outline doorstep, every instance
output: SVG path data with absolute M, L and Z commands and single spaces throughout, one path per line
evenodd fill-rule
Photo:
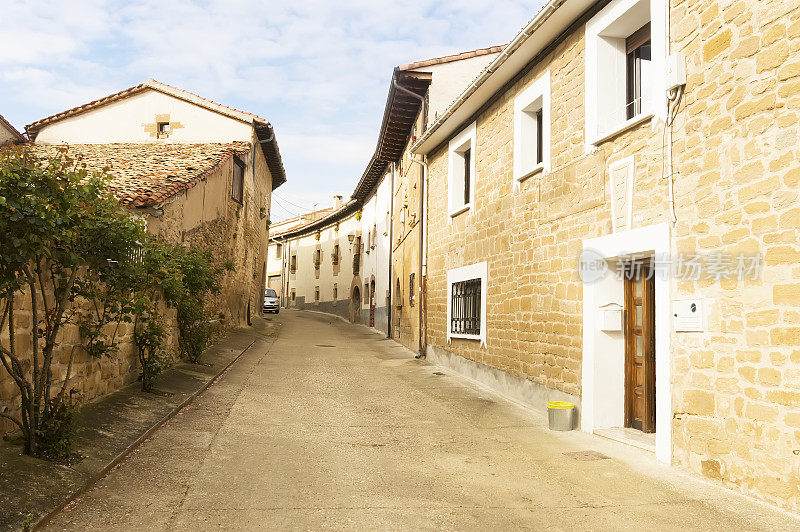
M 155 388 L 160 394 L 141 393 L 139 382 L 133 383 L 83 406 L 79 414 L 80 431 L 74 450 L 84 457 L 74 464 L 64 465 L 24 455 L 20 446 L 0 439 L 0 519 L 0 530 L 34 529 L 60 510 L 72 500 L 89 489 L 149 436 L 213 383 L 257 341 L 273 337 L 277 332 L 278 324 L 268 319 L 255 318 L 251 328 L 241 329 L 232 332 L 204 352 L 201 366 L 181 362 L 168 369 L 156 382 Z
M 593 434 L 604 438 L 638 448 L 655 454 L 655 433 L 647 434 L 632 428 L 616 427 L 611 428 L 595 429 Z

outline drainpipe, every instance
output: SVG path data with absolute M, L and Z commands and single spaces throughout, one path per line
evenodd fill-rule
M 424 159 L 420 161 L 409 156 L 409 161 L 419 164 L 423 167 L 423 177 L 420 182 L 420 187 L 419 222 L 422 226 L 419 231 L 419 266 L 418 270 L 421 274 L 418 284 L 421 297 L 418 306 L 419 315 L 418 319 L 419 327 L 419 338 L 417 359 L 425 356 L 426 339 L 423 334 L 423 325 L 424 321 L 426 262 L 423 258 L 423 252 L 425 243 L 424 239 L 425 217 L 426 219 L 425 206 L 425 196 L 426 192 L 425 182 L 427 178 L 428 168 L 427 164 Z M 422 96 L 401 86 L 394 77 L 392 81 L 394 87 L 400 91 L 419 100 L 421 104 L 421 111 L 423 115 L 426 108 L 426 99 Z
M 387 303 L 387 338 L 392 338 L 392 313 L 393 303 L 392 284 L 393 248 L 394 198 L 394 189 L 395 167 L 395 163 L 391 163 L 390 192 L 390 205 L 389 228 L 389 250 L 388 273 L 388 288 L 389 300 Z
M 428 172 L 428 167 L 427 162 L 418 160 L 409 156 L 409 161 L 421 165 L 423 172 L 422 178 L 420 181 L 419 204 L 419 219 L 418 223 L 419 227 L 419 266 L 418 271 L 421 273 L 418 285 L 420 293 L 418 308 L 419 316 L 419 337 L 417 358 L 425 357 L 426 339 L 423 330 L 423 323 L 426 322 L 424 309 L 425 305 L 425 284 L 427 266 L 425 257 L 426 253 L 426 244 L 425 233 L 427 213 L 425 208 L 427 191 L 426 183 Z

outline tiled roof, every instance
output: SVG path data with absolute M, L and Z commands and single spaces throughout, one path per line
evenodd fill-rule
M 475 57 L 499 53 L 507 46 L 505 44 L 486 48 L 483 48 L 451 55 L 414 62 L 404 65 L 399 66 L 397 70 L 414 70 L 425 67 L 474 58 Z
M 322 219 L 334 211 L 334 207 L 329 207 L 314 211 L 274 223 L 270 224 L 269 236 L 276 238 L 288 232 L 296 230 Z
M 105 167 L 113 178 L 109 186 L 124 206 L 144 207 L 157 205 L 178 193 L 191 188 L 235 154 L 247 154 L 252 146 L 246 142 L 187 144 L 171 143 L 154 143 L 82 144 L 65 146 L 32 144 L 31 148 L 39 158 L 51 158 L 63 152 L 79 164 L 85 164 L 89 171 L 102 171 Z

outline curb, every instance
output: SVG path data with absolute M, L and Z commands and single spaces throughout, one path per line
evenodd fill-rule
M 82 486 L 58 504 L 50 511 L 38 519 L 31 525 L 30 530 L 34 531 L 38 530 L 71 503 L 88 491 L 100 480 L 123 461 L 147 439 L 212 385 L 246 353 L 259 339 L 255 339 L 217 373 L 206 381 L 201 387 L 176 406 L 160 420 L 149 428 L 124 450 L 111 460 L 104 468 L 94 475 Z

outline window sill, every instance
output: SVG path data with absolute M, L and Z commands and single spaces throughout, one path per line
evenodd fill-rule
M 533 176 L 544 172 L 544 163 L 539 163 L 534 167 L 516 178 L 517 180 L 521 182 Z
M 653 118 L 654 114 L 652 113 L 643 113 L 627 120 L 613 129 L 604 133 L 591 141 L 591 144 L 595 146 L 612 138 L 644 122 Z
M 450 217 L 454 217 L 469 210 L 471 208 L 471 204 L 467 204 L 450 212 Z
M 450 336 L 451 339 L 459 339 L 476 340 L 480 341 L 481 339 L 481 335 L 459 334 L 451 333 Z

